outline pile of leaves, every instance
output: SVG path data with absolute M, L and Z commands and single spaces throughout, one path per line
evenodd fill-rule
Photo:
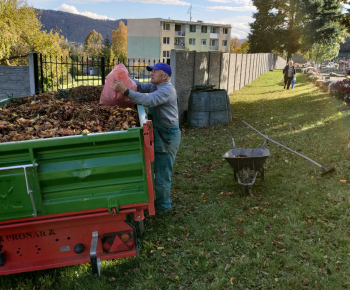
M 79 135 L 83 133 L 96 133 L 126 130 L 134 126 L 139 126 L 139 120 L 137 110 L 133 108 L 128 108 L 124 109 L 117 106 L 103 106 L 99 104 L 99 98 L 102 89 L 97 87 L 85 87 L 81 86 L 70 91 L 45 93 L 32 97 L 25 97 L 17 99 L 13 99 L 7 104 L 0 108 L 0 143 L 4 142 L 48 138 L 64 136 Z

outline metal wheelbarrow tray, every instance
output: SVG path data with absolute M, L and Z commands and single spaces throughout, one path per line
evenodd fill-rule
M 261 148 L 235 148 L 230 150 L 226 152 L 223 156 L 229 164 L 230 164 L 234 171 L 234 176 L 238 183 L 244 187 L 247 193 L 251 193 L 251 188 L 256 180 L 258 172 L 260 173 L 260 177 L 263 182 L 264 180 L 264 170 L 263 165 L 270 154 L 269 150 L 264 147 L 265 143 Z

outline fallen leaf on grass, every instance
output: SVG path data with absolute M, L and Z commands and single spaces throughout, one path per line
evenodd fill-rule
M 243 237 L 244 235 L 244 229 L 240 229 L 237 231 L 238 235 Z

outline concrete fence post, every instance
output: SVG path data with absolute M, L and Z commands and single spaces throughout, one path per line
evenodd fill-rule
M 35 52 L 31 52 L 28 54 L 29 72 L 30 92 L 31 95 L 38 94 L 39 92 L 39 79 L 38 60 L 38 54 Z

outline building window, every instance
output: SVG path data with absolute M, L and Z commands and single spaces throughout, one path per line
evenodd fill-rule
M 207 26 L 202 26 L 201 29 L 202 34 L 203 33 L 207 33 Z
M 211 27 L 211 33 L 218 33 L 218 28 L 216 27 Z
M 206 46 L 207 44 L 207 39 L 201 39 L 201 46 Z
M 210 42 L 210 46 L 216 46 L 217 44 L 216 40 L 211 39 Z
M 170 37 L 163 37 L 163 44 L 170 44 Z
M 226 47 L 227 45 L 227 40 L 223 40 L 222 42 L 222 46 Z
M 228 34 L 228 28 L 223 28 L 223 34 Z
M 165 58 L 169 58 L 170 56 L 170 51 L 163 51 L 163 57 Z
M 194 25 L 190 25 L 190 32 L 196 32 L 196 26 Z
M 170 29 L 170 24 L 168 23 L 163 23 L 163 30 L 169 31 Z
M 195 38 L 190 38 L 189 41 L 189 45 L 195 45 Z

